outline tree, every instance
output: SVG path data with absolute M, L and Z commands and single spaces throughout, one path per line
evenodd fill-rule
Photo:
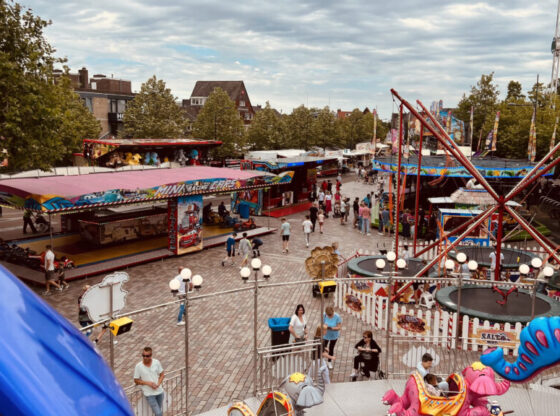
M 474 107 L 473 122 L 473 147 L 476 148 L 479 140 L 484 134 L 488 134 L 489 130 L 482 132 L 482 127 L 487 120 L 494 120 L 495 113 L 497 108 L 499 92 L 498 85 L 493 82 L 494 73 L 487 75 L 482 75 L 476 86 L 472 86 L 469 96 L 463 95 L 462 99 L 458 102 L 458 107 L 454 114 L 458 118 L 469 124 L 471 107 Z
M 287 129 L 289 133 L 288 140 L 285 147 L 290 147 L 308 150 L 312 147 L 316 140 L 317 135 L 314 131 L 315 125 L 314 118 L 316 113 L 316 109 L 311 110 L 302 105 L 293 110 L 291 114 L 286 118 Z
M 522 86 L 519 82 L 511 80 L 508 85 L 507 89 L 507 93 L 506 100 L 514 99 L 512 100 L 522 99 L 526 97 L 522 93 Z
M 316 132 L 317 136 L 313 144 L 323 149 L 330 148 L 335 148 L 341 146 L 341 139 L 340 124 L 337 122 L 335 114 L 331 111 L 329 107 L 327 106 L 317 112 L 317 115 L 315 119 L 315 126 L 314 131 Z
M 246 140 L 246 134 L 242 119 L 234 103 L 223 89 L 217 87 L 208 97 L 204 106 L 198 115 L 193 127 L 193 133 L 197 138 L 222 141 L 222 145 L 213 150 L 213 156 L 220 158 L 231 157 L 242 154 L 245 150 Z
M 95 128 L 92 115 L 83 111 L 77 106 L 79 98 L 71 89 L 70 84 L 65 77 L 56 78 L 54 74 L 54 65 L 63 64 L 66 60 L 54 56 L 55 51 L 44 38 L 43 30 L 51 23 L 33 15 L 31 11 L 13 2 L 0 1 L 0 95 L 1 99 L 0 112 L 0 148 L 7 150 L 9 163 L 8 170 L 17 171 L 40 168 L 47 169 L 63 161 L 68 161 L 72 152 L 81 148 L 83 138 L 97 136 L 99 130 Z
M 124 135 L 128 137 L 151 138 L 163 138 L 184 137 L 188 123 L 181 109 L 176 103 L 176 98 L 171 94 L 171 90 L 168 88 L 163 80 L 158 80 L 155 75 L 142 84 L 140 92 L 135 97 L 128 105 L 123 117 L 124 129 Z
M 365 114 L 360 110 L 355 108 L 349 116 L 344 118 L 341 122 L 341 124 L 343 143 L 346 148 L 354 149 L 357 143 L 367 141 L 371 141 L 373 137 L 373 115 L 370 113 Z M 378 132 L 378 137 L 381 137 Z
M 285 144 L 286 130 L 284 120 L 281 115 L 271 108 L 269 102 L 267 101 L 264 109 L 263 109 L 256 114 L 252 122 L 248 131 L 248 143 L 252 150 L 270 150 L 283 148 Z

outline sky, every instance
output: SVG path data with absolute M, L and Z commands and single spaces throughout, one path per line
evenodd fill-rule
M 522 1 L 517 0 L 478 2 L 430 0 L 359 1 L 299 0 L 266 1 L 114 0 L 18 0 L 21 4 L 32 9 L 35 14 L 53 23 L 45 31 L 46 38 L 57 50 L 56 55 L 67 58 L 72 73 L 85 66 L 91 75 L 100 74 L 130 80 L 135 91 L 153 74 L 164 81 L 178 99 L 189 98 L 197 80 L 243 80 L 253 105 L 264 105 L 268 100 L 271 106 L 286 113 L 301 105 L 350 111 L 356 108 L 377 108 L 382 120 L 398 109 L 390 93 L 391 87 L 410 102 L 420 99 L 427 107 L 434 100 L 443 100 L 445 106 L 453 107 L 485 73 L 495 72 L 495 79 L 504 94 L 510 80 L 521 82 L 524 91 L 530 90 L 539 73 L 541 81 L 550 82 L 552 63 L 550 48 L 556 25 L 557 0 Z

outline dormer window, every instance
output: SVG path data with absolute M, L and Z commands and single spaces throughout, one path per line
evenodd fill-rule
M 244 100 L 240 100 L 239 103 L 239 107 L 245 107 L 245 102 Z

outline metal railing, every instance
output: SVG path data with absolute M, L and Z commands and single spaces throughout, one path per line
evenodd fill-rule
M 186 405 L 184 400 L 185 394 L 185 368 L 177 370 L 170 372 L 165 378 L 162 383 L 162 387 L 164 391 L 164 396 L 163 411 L 166 416 L 186 415 Z M 154 414 L 143 393 L 140 386 L 133 385 L 124 389 L 126 395 L 133 409 L 136 416 L 153 416 Z
M 257 366 L 258 376 L 258 380 L 257 393 L 264 393 L 278 387 L 285 378 L 294 372 L 307 373 L 315 380 L 317 379 L 319 358 L 321 343 L 320 339 L 296 344 L 287 344 L 270 347 L 258 348 L 258 362 Z

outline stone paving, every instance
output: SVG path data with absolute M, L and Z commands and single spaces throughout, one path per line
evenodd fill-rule
M 189 309 L 190 411 L 195 414 L 225 405 L 235 398 L 252 396 L 253 291 L 248 291 L 233 295 L 224 295 L 191 302 Z M 168 287 L 169 280 L 175 276 L 179 266 L 185 266 L 204 277 L 203 287 L 197 294 L 206 294 L 243 287 L 237 265 L 222 267 L 220 263 L 226 251 L 222 246 L 195 253 L 127 268 L 131 280 L 124 287 L 128 291 L 126 311 L 131 311 L 174 300 Z M 324 234 L 319 234 L 318 227 L 311 237 L 311 248 L 306 248 L 301 225 L 305 212 L 288 217 L 292 231 L 289 254 L 283 254 L 279 233 L 264 236 L 261 257 L 263 264 L 269 264 L 273 271 L 269 283 L 304 280 L 308 279 L 303 265 L 312 247 L 328 245 L 335 241 L 339 242 L 341 254 L 345 257 L 353 255 L 359 248 L 371 250 L 391 247 L 392 239 L 378 235 L 375 229 L 370 237 L 362 235 L 350 225 L 340 225 L 339 219 L 330 218 L 326 220 Z M 119 337 L 115 350 L 115 374 L 124 387 L 134 384 L 132 378 L 134 366 L 140 359 L 142 347 L 149 345 L 154 349 L 154 357 L 160 360 L 167 373 L 184 367 L 184 326 L 176 326 L 178 306 L 175 305 L 135 316 L 132 331 Z M 297 304 L 304 303 L 311 336 L 320 321 L 320 299 L 312 297 L 311 288 L 307 285 L 263 289 L 259 290 L 258 345 L 265 346 L 270 344 L 270 332 L 266 322 L 269 317 L 291 317 Z M 352 368 L 353 347 L 367 326 L 352 316 L 341 313 L 344 323 L 335 353 L 338 358 L 330 375 L 334 382 L 347 381 Z M 77 301 L 82 286 L 87 280 L 71 282 L 70 290 L 44 298 L 59 312 L 77 325 L 78 308 Z M 363 198 L 374 187 L 355 182 L 347 174 L 342 189 L 344 196 Z M 105 335 L 98 348 L 109 361 L 109 336 Z M 256 222 L 276 226 L 281 222 L 277 219 L 260 217 Z M 87 278 L 88 285 L 98 283 L 105 275 Z M 383 339 L 377 338 L 378 343 L 383 347 Z M 333 302 L 330 297 L 325 304 Z

